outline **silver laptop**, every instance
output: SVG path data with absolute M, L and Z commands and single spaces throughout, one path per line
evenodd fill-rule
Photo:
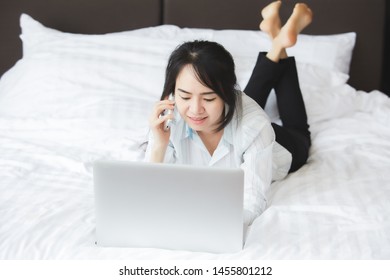
M 121 247 L 148 247 L 220 253 L 236 252 L 242 249 L 243 243 L 243 199 L 244 177 L 243 170 L 211 167 L 197 167 L 185 165 L 161 164 L 138 162 L 106 161 L 94 162 L 93 170 L 95 194 L 96 218 L 96 237 L 98 246 Z

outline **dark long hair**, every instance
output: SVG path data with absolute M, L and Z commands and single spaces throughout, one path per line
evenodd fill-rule
M 231 54 L 221 45 L 215 42 L 205 41 L 197 41 L 186 42 L 180 45 L 174 50 L 170 56 L 166 70 L 165 78 L 165 82 L 162 95 L 161 100 L 165 99 L 169 94 L 174 93 L 177 77 L 182 69 L 187 65 L 191 65 L 196 73 L 197 77 L 201 83 L 214 91 L 226 103 L 224 117 L 218 126 L 217 131 L 221 130 L 231 121 L 235 111 L 239 92 L 237 89 L 237 81 L 235 73 L 235 68 L 234 61 Z

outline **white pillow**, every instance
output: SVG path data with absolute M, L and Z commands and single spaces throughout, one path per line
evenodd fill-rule
M 131 31 L 120 32 L 101 35 L 90 35 L 63 33 L 56 30 L 44 27 L 38 22 L 25 14 L 21 16 L 21 25 L 28 29 L 28 34 L 22 34 L 23 43 L 25 52 L 29 51 L 31 42 L 39 42 L 42 38 L 61 36 L 65 36 L 69 39 L 73 37 L 103 37 L 108 40 L 120 40 L 129 35 L 156 38 L 170 40 L 174 40 L 180 43 L 185 41 L 197 39 L 212 40 L 216 41 L 222 44 L 232 53 L 235 58 L 252 58 L 256 56 L 259 51 L 267 51 L 271 45 L 267 34 L 261 31 L 237 30 L 222 30 L 187 28 L 181 28 L 171 25 L 166 25 L 139 29 Z M 329 35 L 312 35 L 300 34 L 296 45 L 288 50 L 290 56 L 296 56 L 296 61 L 321 66 L 328 69 L 344 73 L 349 74 L 350 63 L 352 58 L 352 54 L 356 39 L 356 33 L 350 32 L 348 33 Z
M 347 74 L 349 73 L 350 64 L 355 43 L 356 33 L 346 33 L 344 34 L 330 35 L 324 36 L 299 34 L 297 44 L 293 47 L 288 49 L 288 54 L 295 57 L 297 62 L 307 63 L 312 64 Z M 224 45 L 234 54 L 241 56 L 249 54 L 256 54 L 260 51 L 268 51 L 271 46 L 270 40 L 266 34 L 260 31 L 226 30 L 214 31 L 214 35 L 212 39 Z
M 21 21 L 23 48 L 23 57 L 12 70 L 13 74 L 7 72 L 0 87 L 0 114 L 12 116 L 29 117 L 45 116 L 56 117 L 77 117 L 85 114 L 98 116 L 107 104 L 121 100 L 128 102 L 144 101 L 153 102 L 159 99 L 163 86 L 165 70 L 168 58 L 173 49 L 180 43 L 176 40 L 169 40 L 137 36 L 137 32 L 123 32 L 100 35 L 88 35 L 64 33 L 44 26 L 27 15 L 21 15 Z
M 21 22 L 24 57 L 11 72 L 4 75 L 0 87 L 0 114 L 25 117 L 48 116 L 54 117 L 77 116 L 101 116 L 101 111 L 107 111 L 106 107 L 120 101 L 136 104 L 134 110 L 144 110 L 143 115 L 149 114 L 141 104 L 151 104 L 160 97 L 163 84 L 165 67 L 171 51 L 182 42 L 197 39 L 215 40 L 231 51 L 236 63 L 237 75 L 240 86 L 245 87 L 255 63 L 258 52 L 267 48 L 269 40 L 263 32 L 259 31 L 194 29 L 182 28 L 170 25 L 146 28 L 130 31 L 97 35 L 72 34 L 45 27 L 24 13 L 21 17 Z M 355 36 L 354 32 L 340 35 L 320 36 L 301 35 L 300 42 L 293 51 L 297 54 L 297 66 L 301 84 L 308 86 L 326 87 L 344 84 L 348 78 L 347 71 L 351 57 Z M 278 118 L 275 100 L 271 97 L 266 109 L 273 120 Z M 326 59 L 321 54 L 327 49 Z M 339 44 L 344 44 L 342 49 Z
M 259 51 L 267 51 L 270 47 L 270 41 L 267 35 L 260 31 L 199 29 L 181 28 L 171 25 L 167 25 L 145 28 L 129 31 L 97 35 L 72 34 L 58 31 L 44 26 L 24 13 L 21 17 L 23 48 L 26 57 L 29 53 L 48 51 L 49 45 L 54 42 L 63 44 L 63 50 L 75 48 L 79 49 L 83 44 L 90 48 L 88 43 L 104 45 L 106 49 L 113 48 L 119 45 L 121 49 L 132 40 L 134 36 L 138 38 L 150 38 L 157 39 L 156 44 L 171 42 L 169 50 L 182 42 L 196 39 L 213 40 L 222 44 L 231 52 L 235 60 L 238 79 L 243 88 L 250 76 L 242 73 L 252 70 Z M 320 36 L 308 35 L 300 35 L 296 46 L 288 50 L 289 54 L 295 56 L 297 63 L 303 63 L 309 65 L 316 65 L 334 71 L 348 74 L 356 36 L 355 32 L 335 35 Z M 91 48 L 89 52 L 96 51 L 100 53 L 101 49 Z M 153 46 L 148 50 L 153 52 Z M 324 79 L 327 85 L 329 80 Z
M 348 75 L 340 72 L 332 71 L 323 67 L 311 64 L 297 62 L 297 68 L 299 81 L 302 94 L 305 102 L 306 108 L 310 123 L 322 120 L 324 113 L 328 119 L 329 113 L 323 110 L 317 111 L 317 108 L 325 104 L 324 101 L 331 96 L 326 94 L 319 99 L 317 98 L 313 98 L 313 94 L 320 92 L 325 93 L 337 93 L 336 89 L 347 85 L 346 83 L 349 77 Z M 277 106 L 276 96 L 274 90 L 272 90 L 266 103 L 265 110 L 272 122 L 281 124 L 279 113 Z M 245 75 L 250 76 L 249 71 Z M 319 104 L 315 103 L 320 100 Z M 337 117 L 334 113 L 333 117 Z
M 300 34 L 297 43 L 294 47 L 288 49 L 288 54 L 295 57 L 300 75 L 300 82 L 320 86 L 334 86 L 347 82 L 354 47 L 356 39 L 356 33 L 350 32 L 348 33 L 329 35 L 312 35 Z M 155 38 L 175 39 L 181 42 L 198 39 L 215 41 L 223 45 L 233 56 L 235 61 L 237 78 L 241 87 L 244 88 L 248 81 L 259 52 L 269 50 L 271 46 L 271 42 L 267 34 L 261 31 L 237 30 L 221 30 L 190 28 L 181 28 L 171 25 L 165 25 L 157 27 L 147 28 L 134 31 L 139 35 Z
M 267 34 L 261 31 L 239 30 L 221 30 L 188 28 L 179 28 L 175 26 L 168 25 L 154 28 L 140 30 L 138 34 L 145 36 L 156 38 L 176 39 L 178 38 L 184 41 L 197 39 L 212 40 L 220 43 L 232 53 L 235 58 L 252 58 L 256 57 L 259 51 L 265 51 L 269 50 L 271 46 L 271 42 Z M 352 54 L 356 39 L 356 33 L 351 32 L 347 33 L 330 35 L 312 35 L 300 34 L 296 45 L 288 50 L 289 55 L 294 56 L 298 62 L 312 64 L 347 74 L 349 74 L 349 71 Z

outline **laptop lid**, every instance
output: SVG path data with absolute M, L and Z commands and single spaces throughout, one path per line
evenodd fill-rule
M 94 179 L 96 211 L 96 234 L 98 246 L 123 247 L 148 247 L 220 253 L 235 252 L 241 250 L 243 245 L 243 196 L 244 174 L 242 169 L 207 167 L 197 167 L 185 165 L 161 164 L 140 162 L 100 161 L 94 163 L 93 173 Z

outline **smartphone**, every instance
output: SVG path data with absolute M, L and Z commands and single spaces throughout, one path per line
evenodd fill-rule
M 174 120 L 170 119 L 164 122 L 164 131 L 168 131 L 172 125 Z M 165 115 L 168 114 L 173 114 L 173 110 L 165 110 L 163 114 Z M 173 101 L 174 99 L 174 98 L 173 94 L 170 94 L 168 100 L 169 100 Z

